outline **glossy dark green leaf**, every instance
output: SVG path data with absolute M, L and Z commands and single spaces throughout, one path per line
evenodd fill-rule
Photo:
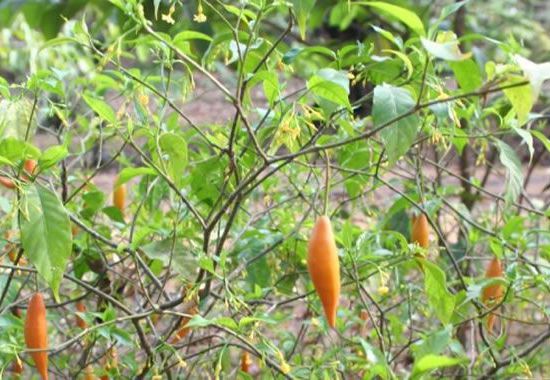
M 376 87 L 374 91 L 373 116 L 375 129 L 399 117 L 400 119 L 390 124 L 379 132 L 386 149 L 388 159 L 392 165 L 403 155 L 407 152 L 416 137 L 420 122 L 418 117 L 414 114 L 405 117 L 401 117 L 409 112 L 415 107 L 415 102 L 408 91 L 405 89 L 385 84 Z

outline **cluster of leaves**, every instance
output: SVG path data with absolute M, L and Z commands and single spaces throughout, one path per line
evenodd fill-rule
M 0 367 L 7 371 L 18 355 L 29 364 L 22 337 L 22 323 L 15 310 L 24 309 L 32 291 L 48 292 L 52 372 L 75 379 L 89 367 L 99 376 L 130 378 L 150 376 L 251 377 L 238 369 L 241 352 L 251 353 L 250 372 L 264 378 L 419 378 L 427 375 L 489 377 L 497 373 L 513 376 L 547 372 L 550 266 L 549 199 L 540 183 L 529 193 L 531 182 L 550 151 L 543 85 L 550 76 L 550 63 L 537 64 L 526 58 L 528 50 L 513 39 L 501 41 L 493 34 L 452 29 L 453 20 L 464 20 L 469 2 L 450 2 L 442 7 L 424 5 L 424 12 L 407 2 L 302 0 L 282 1 L 79 1 L 0 2 L 0 21 L 9 26 L 0 55 L 9 71 L 0 76 L 0 174 L 17 184 L 0 198 L 5 261 L 0 264 Z M 305 267 L 307 238 L 326 192 L 339 249 L 342 272 L 342 300 L 335 331 L 329 331 Z M 426 212 L 433 232 L 428 250 L 409 243 L 411 213 Z M 491 308 L 479 301 L 483 288 L 496 282 L 507 286 L 503 301 Z M 483 266 L 495 255 L 506 263 L 505 279 L 483 280 Z M 130 197 L 125 210 L 110 206 L 110 186 L 128 185 Z M 498 308 L 500 323 L 496 336 L 484 328 L 484 317 Z M 38 169 L 30 179 L 21 176 L 24 160 L 38 161 Z M 75 302 L 85 302 L 88 310 L 77 314 L 86 322 L 84 330 L 76 325 Z M 107 365 L 112 346 L 119 348 L 118 366 Z M 28 65 L 9 65 L 14 55 L 28 59 Z M 529 334 L 517 333 L 529 325 Z

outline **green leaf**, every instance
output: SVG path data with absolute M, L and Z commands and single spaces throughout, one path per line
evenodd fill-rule
M 444 324 L 448 324 L 450 321 L 454 310 L 455 302 L 454 297 L 447 288 L 446 277 L 445 273 L 438 266 L 427 260 L 422 259 L 418 259 L 424 269 L 425 283 L 425 289 L 428 299 L 428 303 L 440 321 Z
M 179 33 L 173 38 L 173 42 L 176 44 L 184 41 L 197 39 L 200 40 L 210 41 L 209 42 L 213 41 L 213 38 L 203 33 L 195 31 L 190 30 L 186 30 Z
M 159 139 L 159 145 L 162 152 L 167 154 L 169 160 L 167 163 L 168 174 L 176 184 L 181 185 L 183 178 L 183 171 L 187 165 L 188 161 L 188 155 L 187 144 L 184 138 L 178 134 L 172 132 L 168 132 L 161 135 Z
M 529 164 L 531 164 L 531 162 L 534 152 L 533 142 L 533 138 L 531 134 L 529 131 L 522 129 L 513 127 L 512 129 L 521 137 L 523 141 L 527 146 L 530 156 L 529 160 Z
M 293 8 L 294 6 L 294 11 L 298 24 L 301 39 L 305 41 L 306 34 L 307 22 L 310 16 L 311 11 L 316 3 L 316 0 L 292 0 Z
M 503 92 L 510 102 L 517 116 L 520 126 L 526 123 L 530 112 L 534 103 L 533 93 L 531 87 L 527 85 L 521 86 L 504 89 Z M 509 85 L 521 82 L 525 80 L 525 78 L 516 76 L 511 76 L 503 85 Z
M 49 148 L 45 151 L 43 153 L 39 158 L 38 165 L 41 171 L 46 169 L 55 165 L 62 160 L 68 155 L 68 151 L 66 147 L 61 145 L 57 145 Z
M 541 141 L 545 147 L 548 152 L 550 152 L 550 140 L 541 132 L 537 130 L 531 130 L 531 133 Z
M 228 328 L 231 330 L 236 330 L 238 329 L 238 325 L 237 324 L 232 318 L 223 316 L 215 319 L 215 323 L 218 325 Z
M 31 184 L 23 188 L 21 203 L 21 241 L 26 256 L 52 289 L 55 299 L 59 302 L 59 288 L 68 259 L 72 251 L 72 238 L 70 221 L 67 213 L 62 203 L 54 192 L 38 184 Z
M 383 49 L 385 50 L 381 50 L 385 53 L 389 53 L 393 54 L 403 61 L 404 64 L 407 70 L 407 74 L 406 78 L 408 81 L 411 77 L 414 71 L 413 66 L 411 61 L 407 55 L 399 51 L 388 49 Z
M 206 319 L 196 313 L 186 325 L 186 327 L 192 328 L 193 327 L 206 327 L 214 323 L 210 320 Z
M 190 279 L 196 272 L 197 265 L 197 259 L 183 243 L 181 239 L 166 238 L 166 239 L 149 243 L 141 246 L 142 251 L 150 258 L 161 261 L 165 267 L 171 266 L 169 269 Z M 139 242 L 138 245 L 143 243 Z
M 272 71 L 264 70 L 258 72 L 250 79 L 249 84 L 250 89 L 258 83 L 262 81 L 264 93 L 271 106 L 278 99 L 280 95 L 278 78 L 276 72 Z
M 0 95 L 5 98 L 9 98 L 10 96 L 9 84 L 4 78 L 0 76 Z
M 137 168 L 125 168 L 122 170 L 120 172 L 116 182 L 116 186 L 119 186 L 127 182 L 133 178 L 138 176 L 147 175 L 156 175 L 157 173 L 155 170 L 149 167 L 139 167 Z
M 36 158 L 40 156 L 40 150 L 31 144 L 27 142 L 18 139 L 14 137 L 10 137 L 0 140 L 0 155 L 6 159 L 12 162 L 22 160 L 29 157 Z
M 282 58 L 282 62 L 288 65 L 294 62 L 299 55 L 306 54 L 321 54 L 332 59 L 336 59 L 336 54 L 331 49 L 321 46 L 313 46 L 305 48 L 297 48 L 295 47 L 287 51 Z
M 407 26 L 416 33 L 421 36 L 426 36 L 424 26 L 420 18 L 413 12 L 409 10 L 389 3 L 376 1 L 371 2 L 357 2 L 351 4 L 365 5 L 382 11 L 388 14 L 397 19 Z
M 307 83 L 307 87 L 312 93 L 321 98 L 329 101 L 341 106 L 345 106 L 346 108 L 351 109 L 351 105 L 349 101 L 349 81 L 345 72 L 338 71 L 327 68 L 321 70 L 315 75 L 310 78 Z
M 387 84 L 383 84 L 374 88 L 373 113 L 373 119 L 375 128 L 385 124 L 397 117 L 402 115 L 410 111 L 415 107 L 415 103 L 410 94 L 406 89 L 392 86 Z M 418 131 L 419 120 L 416 115 L 412 114 L 387 126 L 380 132 L 382 140 L 385 146 L 390 164 L 394 164 L 400 157 L 406 153 L 414 141 Z
M 462 1 L 457 2 L 444 6 L 446 7 L 443 7 L 440 14 L 439 21 L 443 20 L 460 9 L 463 6 L 471 0 L 464 0 Z
M 481 75 L 480 69 L 476 63 L 473 59 L 466 59 L 461 61 L 449 62 L 448 63 L 452 70 L 461 89 L 465 91 L 473 91 L 481 87 L 483 81 Z
M 507 170 L 506 187 L 506 191 L 505 198 L 507 202 L 512 202 L 516 200 L 521 192 L 523 184 L 523 177 L 521 163 L 514 150 L 507 144 L 500 140 L 497 140 L 497 146 L 500 152 L 499 157 L 501 162 Z
M 31 119 L 32 109 L 32 103 L 26 98 L 22 97 L 14 100 L 8 99 L 4 99 L 0 101 L 0 135 L 2 138 L 13 137 L 17 138 L 22 141 L 27 140 L 33 136 L 36 128 L 36 117 Z
M 14 163 L 8 159 L 3 156 L 0 155 L 0 164 L 4 164 L 10 166 L 14 166 Z
M 437 42 L 422 38 L 421 41 L 423 46 L 429 53 L 435 57 L 448 61 L 461 61 L 470 58 L 471 54 L 465 53 L 461 53 L 457 40 L 444 42 Z
M 452 325 L 447 325 L 442 329 L 424 337 L 422 339 L 420 342 L 412 346 L 412 350 L 415 358 L 419 359 L 424 356 L 432 354 L 438 354 L 444 351 L 448 347 L 452 340 L 453 332 Z
M 116 122 L 116 115 L 114 111 L 111 106 L 104 101 L 100 99 L 88 94 L 84 94 L 83 97 L 85 101 L 91 109 L 95 112 L 103 119 L 114 125 Z
M 412 379 L 418 379 L 422 375 L 430 371 L 440 368 L 452 367 L 458 365 L 469 362 L 467 358 L 454 358 L 441 355 L 436 355 L 430 354 L 424 356 L 420 359 L 416 361 L 413 368 Z

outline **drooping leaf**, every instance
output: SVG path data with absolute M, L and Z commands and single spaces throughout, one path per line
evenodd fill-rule
M 405 8 L 400 7 L 389 3 L 378 1 L 361 1 L 353 4 L 365 5 L 382 11 L 386 13 L 400 21 L 407 26 L 416 33 L 421 36 L 425 36 L 425 31 L 424 26 L 420 18 L 413 12 Z
M 374 91 L 373 112 L 373 119 L 375 128 L 384 124 L 412 110 L 415 106 L 415 102 L 408 91 L 402 88 L 392 86 L 387 84 L 384 84 L 376 87 Z M 417 115 L 411 114 L 385 127 L 380 133 L 383 142 L 385 146 L 390 164 L 394 164 L 400 157 L 406 153 L 414 141 L 418 129 L 419 121 Z
M 541 132 L 537 130 L 532 130 L 531 133 L 541 141 L 545 147 L 548 152 L 550 152 L 550 140 Z
M 70 221 L 67 212 L 57 195 L 49 189 L 37 184 L 30 184 L 24 187 L 21 196 L 21 240 L 25 255 L 36 268 L 38 272 L 45 280 L 52 289 L 55 298 L 59 301 L 59 287 L 62 280 L 66 265 L 72 250 L 72 238 Z
M 149 167 L 139 167 L 137 168 L 125 168 L 121 170 L 118 177 L 116 182 L 116 186 L 119 186 L 127 182 L 133 178 L 138 176 L 147 175 L 153 175 L 157 174 L 155 170 Z
M 430 307 L 438 318 L 443 324 L 449 323 L 451 319 L 454 310 L 455 304 L 454 296 L 450 292 L 447 287 L 445 272 L 436 265 L 428 260 L 419 259 L 424 269 L 425 281 L 425 289 Z
M 436 355 L 430 354 L 424 356 L 415 362 L 413 369 L 412 379 L 418 379 L 424 374 L 431 371 L 436 369 L 441 368 L 451 367 L 463 364 L 468 362 L 468 358 L 456 358 L 440 355 Z
M 522 86 L 517 86 L 504 89 L 503 92 L 510 102 L 517 116 L 520 126 L 524 124 L 527 120 L 534 103 L 533 93 L 529 85 Z M 515 76 L 511 76 L 505 84 L 510 85 L 515 83 L 519 83 L 525 80 L 525 78 Z
M 181 184 L 183 177 L 183 171 L 187 165 L 188 160 L 187 151 L 187 144 L 184 138 L 180 135 L 172 132 L 168 132 L 161 135 L 159 139 L 160 150 L 168 156 L 168 160 L 165 160 L 166 166 L 168 170 L 170 178 L 177 184 Z
M 56 145 L 49 148 L 45 151 L 43 153 L 40 157 L 38 163 L 40 170 L 44 170 L 50 167 L 55 165 L 62 160 L 68 155 L 68 151 L 66 147 L 62 145 Z
M 507 144 L 500 140 L 497 140 L 497 146 L 500 152 L 499 159 L 506 169 L 506 189 L 505 198 L 507 202 L 512 202 L 516 200 L 521 192 L 523 184 L 523 177 L 521 163 L 514 150 Z
M 513 128 L 514 131 L 520 136 L 523 141 L 527 146 L 529 153 L 529 164 L 530 164 L 533 157 L 534 151 L 533 142 L 533 138 L 531 134 L 529 131 L 519 128 Z
M 307 22 L 310 15 L 311 11 L 315 5 L 316 0 L 292 0 L 292 2 L 298 25 L 300 36 L 304 41 L 306 37 L 306 32 Z
M 103 119 L 114 125 L 116 122 L 116 115 L 112 107 L 103 100 L 95 97 L 89 94 L 84 94 L 83 97 L 85 101 L 91 109 L 95 112 Z

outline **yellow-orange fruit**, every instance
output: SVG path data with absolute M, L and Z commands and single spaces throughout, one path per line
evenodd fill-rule
M 500 284 L 494 284 L 484 288 L 482 294 L 482 300 L 484 304 L 488 305 L 500 302 L 504 294 L 504 286 Z M 503 277 L 503 266 L 500 260 L 495 256 L 488 265 L 486 269 L 485 278 L 494 278 Z M 496 316 L 494 313 L 490 313 L 487 319 L 487 328 L 489 332 L 492 332 Z
M 360 335 L 363 336 L 367 334 L 367 330 L 369 318 L 368 310 L 364 309 L 360 311 L 360 318 L 363 322 L 364 323 L 360 324 L 359 329 Z
M 32 297 L 29 303 L 25 320 L 24 331 L 25 340 L 27 348 L 32 349 L 36 349 L 47 350 L 48 346 L 48 337 L 46 315 L 46 309 L 42 295 L 43 294 L 37 292 Z M 44 380 L 48 379 L 48 351 L 37 351 L 35 352 L 31 352 L 30 354 L 41 377 Z
M 27 159 L 24 163 L 24 169 L 27 174 L 34 175 L 37 164 L 36 160 L 31 159 Z
M 337 310 L 339 302 L 340 292 L 340 271 L 338 254 L 330 220 L 327 216 L 322 216 L 318 218 L 311 235 L 308 246 L 308 255 L 307 260 L 308 270 L 318 295 L 322 303 L 327 321 L 330 327 L 335 327 Z
M 171 344 L 176 344 L 180 341 L 189 333 L 190 329 L 187 325 L 187 324 L 191 318 L 187 317 L 182 317 L 179 329 L 174 336 L 171 341 Z M 195 305 L 189 310 L 188 314 L 192 315 L 192 316 L 197 314 L 199 310 L 198 311 L 198 307 Z
M 241 360 L 240 367 L 243 372 L 249 373 L 250 367 L 252 363 L 249 352 L 247 351 L 243 351 L 243 352 L 241 355 Z
M 8 253 L 8 256 L 10 260 L 13 264 L 15 264 L 17 257 L 17 252 L 15 249 L 11 249 Z M 22 256 L 21 256 L 19 260 L 18 265 L 24 266 L 28 263 L 26 259 Z
M 416 217 L 413 216 L 412 220 L 411 237 L 411 241 L 416 243 L 420 246 L 424 248 L 428 248 L 429 244 L 429 233 L 430 229 L 429 224 L 427 218 L 425 214 L 421 214 Z
M 86 329 L 88 326 L 86 322 L 81 317 L 77 315 L 76 318 L 76 323 L 78 327 L 82 329 Z M 81 301 L 77 301 L 75 306 L 77 311 L 81 313 L 85 313 L 86 312 L 86 308 L 85 304 Z
M 126 186 L 127 185 L 123 184 L 122 185 L 115 187 L 113 194 L 113 205 L 120 210 L 122 214 L 124 214 L 126 199 L 126 195 L 127 191 Z
M 95 378 L 94 372 L 92 367 L 91 365 L 87 365 L 85 369 L 84 379 L 87 380 L 94 380 Z
M 9 189 L 14 189 L 16 186 L 13 180 L 3 176 L 0 176 L 0 184 L 5 187 Z

